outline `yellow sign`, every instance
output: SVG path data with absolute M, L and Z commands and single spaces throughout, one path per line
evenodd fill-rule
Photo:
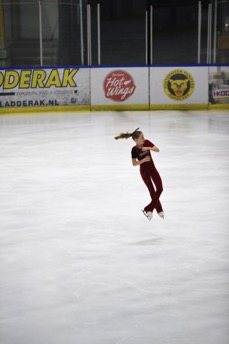
M 178 101 L 182 101 L 190 97 L 193 93 L 195 87 L 195 83 L 193 78 L 191 74 L 184 70 L 178 69 L 169 73 L 164 80 L 164 90 L 167 96 L 174 100 Z
M 52 86 L 57 87 L 77 87 L 74 77 L 79 70 L 75 68 L 71 69 L 67 68 L 60 72 L 60 70 L 56 69 L 48 70 L 42 69 L 32 70 L 34 69 L 22 70 L 7 70 L 4 72 L 0 72 L 0 88 L 7 90 L 11 90 L 17 87 L 19 89 L 40 88 L 44 88 L 46 89 Z

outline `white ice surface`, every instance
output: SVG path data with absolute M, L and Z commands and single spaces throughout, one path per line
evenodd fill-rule
M 0 344 L 229 344 L 229 174 L 229 114 L 225 112 L 156 112 L 126 112 L 6 115 L 0 117 Z M 133 140 L 115 141 L 112 137 L 122 131 L 133 130 L 139 126 L 146 136 L 160 148 L 160 154 L 153 153 L 155 163 L 163 179 L 164 189 L 161 199 L 166 216 L 164 221 L 155 214 L 152 221 L 148 221 L 140 211 L 150 200 L 148 192 L 139 175 L 138 167 L 132 168 L 130 157 Z

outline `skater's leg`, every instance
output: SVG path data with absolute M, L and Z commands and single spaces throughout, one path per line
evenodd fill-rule
M 155 208 L 157 212 L 158 213 L 163 212 L 163 210 L 160 200 L 158 200 L 158 201 Z
M 160 200 L 158 200 L 158 202 L 156 204 L 155 208 L 157 212 L 158 213 L 163 212 L 163 210 Z M 155 189 L 152 181 L 150 178 L 151 183 L 151 187 L 149 191 L 151 196 L 152 201 L 155 194 Z
M 153 195 L 151 203 L 144 209 L 147 213 L 149 211 L 154 212 L 152 211 L 156 208 L 157 211 L 159 212 L 163 211 L 161 205 L 162 204 L 157 202 L 160 202 L 159 199 L 160 196 L 163 191 L 163 187 L 161 178 L 157 170 L 155 169 L 152 174 L 152 178 L 156 188 L 156 190 Z M 153 182 L 150 179 L 151 183 Z M 149 182 L 148 183 L 149 185 Z
M 146 209 L 150 206 L 155 194 L 155 189 L 151 179 L 151 177 L 146 177 L 148 178 L 144 178 L 143 180 L 147 187 L 149 191 L 151 197 L 151 201 L 149 205 L 144 208 Z M 155 208 L 158 214 L 159 213 L 163 211 L 162 206 L 160 200 L 158 200 L 158 201 Z

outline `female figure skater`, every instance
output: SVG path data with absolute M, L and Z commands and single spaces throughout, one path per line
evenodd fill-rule
M 152 219 L 154 208 L 160 217 L 164 219 L 164 212 L 161 204 L 159 199 L 163 189 L 162 181 L 160 176 L 154 164 L 150 151 L 159 152 L 159 149 L 150 141 L 145 139 L 143 133 L 137 129 L 132 133 L 123 133 L 115 137 L 116 140 L 121 139 L 127 139 L 131 137 L 135 141 L 136 145 L 132 149 L 131 153 L 132 157 L 132 162 L 133 166 L 140 166 L 140 172 L 141 176 L 149 191 L 151 198 L 151 202 L 142 210 L 145 216 L 150 220 Z M 154 184 L 156 188 L 155 191 Z

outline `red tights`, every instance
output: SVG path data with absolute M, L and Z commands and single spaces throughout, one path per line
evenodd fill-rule
M 162 206 L 159 199 L 161 194 L 163 190 L 163 187 L 161 178 L 155 166 L 152 170 L 144 172 L 141 172 L 141 174 L 142 178 L 148 189 L 151 197 L 151 202 L 144 209 L 147 213 L 148 211 L 152 212 L 155 208 L 158 214 L 159 213 L 163 211 Z M 156 190 L 155 192 L 155 188 L 156 186 Z

